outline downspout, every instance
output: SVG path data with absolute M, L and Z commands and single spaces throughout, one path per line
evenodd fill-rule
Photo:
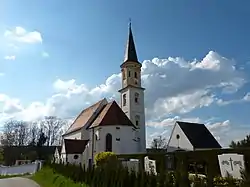
M 94 133 L 94 127 L 92 130 L 92 149 L 91 158 L 92 156 L 91 161 L 92 159 L 91 164 L 93 167 L 94 159 L 94 136 L 95 138 Z

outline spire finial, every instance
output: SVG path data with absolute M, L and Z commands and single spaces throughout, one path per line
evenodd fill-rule
M 131 18 L 129 18 L 129 27 L 131 30 L 131 22 L 132 22 Z

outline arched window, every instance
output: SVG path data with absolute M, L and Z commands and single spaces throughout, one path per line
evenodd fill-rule
M 137 72 L 134 72 L 134 77 L 137 78 Z
M 131 72 L 129 70 L 128 74 L 129 78 L 131 76 Z
M 126 79 L 125 74 L 126 76 L 124 68 L 122 71 L 122 76 L 123 80 Z
M 135 117 L 135 123 L 136 127 L 139 127 L 140 123 L 140 117 L 141 116 L 137 115 Z
M 109 132 L 106 136 L 106 152 L 112 152 L 112 136 Z
M 126 106 L 126 94 L 123 94 L 123 106 Z
M 139 93 L 135 93 L 135 97 L 134 100 L 135 98 L 135 103 L 139 103 Z

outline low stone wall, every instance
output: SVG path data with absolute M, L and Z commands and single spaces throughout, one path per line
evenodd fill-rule
M 41 169 L 41 162 L 37 162 L 29 164 L 14 166 L 0 166 L 0 175 L 16 175 L 28 173 L 32 174 L 36 172 L 40 169 Z

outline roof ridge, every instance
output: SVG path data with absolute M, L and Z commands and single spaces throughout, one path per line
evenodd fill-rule
M 182 123 L 195 124 L 206 125 L 203 123 L 198 123 L 194 122 L 182 121 L 178 121 L 177 119 L 176 123 Z
M 98 104 L 100 104 L 104 101 L 106 100 L 107 102 L 107 100 L 108 99 L 104 98 L 100 100 L 86 108 L 81 111 L 80 113 L 74 120 L 67 130 L 65 134 L 67 134 L 73 131 L 70 131 L 68 133 L 68 131 L 75 123 L 83 113 L 92 108 Z M 95 112 L 97 110 L 96 108 Z M 75 130 L 77 129 L 72 130 L 74 131 Z
M 92 128 L 97 126 L 110 125 L 126 125 L 135 127 L 134 125 L 124 112 L 122 110 L 115 100 L 106 104 L 104 108 L 100 112 L 97 118 L 94 120 L 89 128 Z

